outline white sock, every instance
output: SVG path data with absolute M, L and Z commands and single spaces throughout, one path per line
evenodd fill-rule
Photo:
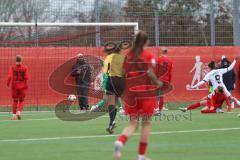
M 145 160 L 145 155 L 138 155 L 138 160 Z
M 117 140 L 116 142 L 115 140 L 115 145 L 118 146 L 123 147 L 123 143 L 121 141 Z
M 237 105 L 240 106 L 240 101 L 237 100 Z
M 114 148 L 115 156 L 120 157 L 121 156 L 121 152 L 123 145 L 124 144 L 120 141 L 115 141 L 114 145 L 116 146 Z
M 12 114 L 13 117 L 16 117 L 16 114 Z
M 231 108 L 234 109 L 235 105 L 234 107 L 234 102 L 231 103 Z

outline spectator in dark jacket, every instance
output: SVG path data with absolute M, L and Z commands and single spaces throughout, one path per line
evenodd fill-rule
M 236 76 L 234 70 L 232 70 L 224 74 L 223 75 L 223 81 L 226 87 L 229 92 L 233 91 L 235 87 L 235 82 Z M 225 68 L 229 67 L 231 63 L 230 62 L 227 58 L 223 58 L 225 59 L 222 59 L 221 64 L 221 68 Z
M 88 103 L 88 98 L 89 88 L 91 81 L 91 70 L 90 66 L 87 62 L 83 55 L 82 54 L 78 54 L 77 62 L 73 65 L 72 69 L 72 73 L 71 75 L 75 78 L 76 84 L 77 95 L 78 95 L 79 106 L 81 110 L 87 110 L 89 106 Z

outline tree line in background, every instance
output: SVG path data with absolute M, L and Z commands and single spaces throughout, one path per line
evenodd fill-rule
M 214 15 L 214 20 L 216 39 L 216 45 L 233 45 L 233 22 L 232 8 L 233 10 L 232 0 L 167 0 L 100 0 L 102 1 L 94 0 L 91 1 L 87 0 L 24 0 L 0 0 L 0 21 L 3 22 L 139 22 L 140 29 L 147 31 L 153 46 L 158 39 L 160 45 L 211 45 L 211 15 Z M 96 33 L 95 27 L 57 27 L 51 28 L 41 27 L 37 28 L 31 27 L 0 27 L 0 44 L 7 46 L 11 44 L 18 45 L 17 43 L 24 45 L 32 45 L 36 43 L 36 36 L 39 40 L 40 45 L 53 45 L 94 46 Z M 129 28 L 119 28 L 115 30 L 109 27 L 100 27 L 102 43 L 108 40 L 118 40 L 120 35 L 123 37 L 129 37 L 132 33 Z

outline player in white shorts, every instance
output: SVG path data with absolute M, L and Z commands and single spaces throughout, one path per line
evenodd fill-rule
M 223 74 L 228 73 L 226 72 L 233 70 L 235 66 L 238 59 L 237 57 L 228 68 L 219 69 L 215 69 L 215 63 L 216 62 L 212 61 L 208 64 L 208 67 L 210 70 L 204 78 L 204 79 L 197 84 L 190 88 L 194 89 L 206 83 L 212 82 L 213 90 L 216 90 L 219 86 L 223 87 L 224 91 L 226 96 L 233 100 L 238 106 L 240 103 L 236 98 L 232 97 L 231 93 L 229 92 L 223 82 L 223 77 L 222 79 Z

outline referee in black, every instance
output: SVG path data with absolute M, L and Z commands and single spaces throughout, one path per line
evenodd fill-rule
M 80 110 L 88 110 L 89 107 L 88 102 L 88 97 L 89 89 L 91 81 L 91 69 L 89 64 L 86 59 L 83 55 L 84 54 L 78 54 L 77 56 L 77 60 L 75 64 L 74 64 L 72 68 L 72 72 L 71 76 L 75 78 L 77 95 L 78 95 L 78 98 Z
M 228 91 L 231 93 L 235 88 L 236 75 L 234 71 L 234 69 L 224 74 L 223 75 L 223 81 Z M 221 63 L 220 67 L 223 68 L 228 68 L 230 65 L 231 63 L 226 57 L 222 59 L 220 65 Z M 234 103 L 231 99 L 231 105 L 233 109 L 234 107 Z
M 234 69 L 224 74 L 223 75 L 223 81 L 226 87 L 229 92 L 232 92 L 235 88 L 236 75 L 234 71 Z M 229 67 L 231 63 L 227 58 L 223 58 L 221 62 L 221 66 L 219 67 L 223 68 L 227 68 Z

